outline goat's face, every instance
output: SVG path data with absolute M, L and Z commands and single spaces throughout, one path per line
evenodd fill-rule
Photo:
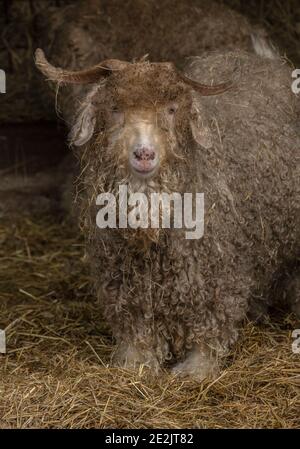
M 37 65 L 50 79 L 67 83 L 95 83 L 83 102 L 71 132 L 71 142 L 78 147 L 88 144 L 88 151 L 91 155 L 90 162 L 94 158 L 94 170 L 105 170 L 108 177 L 112 177 L 117 181 L 128 179 L 146 183 L 161 176 L 167 165 L 169 172 L 172 160 L 185 160 L 194 156 L 187 152 L 187 140 L 192 136 L 201 146 L 208 146 L 209 134 L 199 102 L 194 106 L 192 91 L 197 91 L 202 95 L 214 95 L 228 89 L 228 85 L 206 86 L 188 78 L 176 70 L 173 64 L 143 62 L 132 64 L 115 60 L 106 61 L 90 69 L 79 72 L 71 72 L 55 68 L 48 63 L 42 52 L 37 52 Z M 101 164 L 96 162 L 97 159 L 101 160 Z
M 175 149 L 178 145 L 175 128 L 175 117 L 178 106 L 177 102 L 173 102 L 168 104 L 155 107 L 141 108 L 135 107 L 124 109 L 117 109 L 114 105 L 111 110 L 106 111 L 106 120 L 107 148 L 102 150 L 109 152 L 117 160 L 120 167 L 129 174 L 140 179 L 149 179 L 157 175 L 161 166 L 174 155 Z
M 148 177 L 153 175 L 156 171 L 165 153 L 167 140 L 163 129 L 158 122 L 158 118 L 152 109 L 147 110 L 136 110 L 117 113 L 121 117 L 113 123 L 120 126 L 120 119 L 124 122 L 123 131 L 120 132 L 119 138 L 115 139 L 115 135 L 111 136 L 109 146 L 114 148 L 120 145 L 121 157 L 127 162 L 129 167 L 133 174 L 142 177 Z
M 121 70 L 113 73 L 93 88 L 87 97 L 72 132 L 72 140 L 77 146 L 89 141 L 89 146 L 93 147 L 94 154 L 99 156 L 105 162 L 103 166 L 113 167 L 114 177 L 117 181 L 127 178 L 139 184 L 144 181 L 145 185 L 154 178 L 158 178 L 163 167 L 180 156 L 180 141 L 179 122 L 181 130 L 185 127 L 191 102 L 190 88 L 177 78 L 176 72 L 163 64 L 138 63 L 129 65 Z

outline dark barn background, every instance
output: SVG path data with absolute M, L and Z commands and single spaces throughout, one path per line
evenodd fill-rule
M 83 244 L 78 234 L 52 214 L 49 204 L 53 199 L 51 189 L 56 181 L 54 174 L 58 163 L 68 149 L 64 142 L 66 132 L 62 123 L 57 122 L 53 100 L 43 95 L 44 79 L 34 66 L 33 53 L 39 45 L 39 23 L 35 20 L 40 11 L 47 15 L 48 8 L 59 7 L 77 2 L 58 0 L 0 0 L 0 69 L 5 70 L 7 77 L 7 93 L 0 96 L 0 329 L 6 329 L 8 352 L 5 356 L 0 353 L 0 427 L 39 427 L 180 428 L 201 427 L 229 428 L 265 427 L 278 428 L 300 428 L 300 397 L 299 393 L 300 365 L 299 355 L 291 352 L 292 330 L 300 327 L 294 316 L 281 313 L 275 318 L 267 319 L 258 326 L 247 322 L 238 343 L 229 357 L 229 364 L 218 382 L 209 383 L 181 382 L 165 376 L 157 380 L 116 368 L 107 368 L 113 344 L 109 333 L 102 322 L 98 306 L 90 292 L 89 273 L 84 263 Z M 274 42 L 296 67 L 300 67 L 300 0 L 224 0 L 226 4 L 248 16 L 253 22 L 263 24 Z M 38 184 L 41 190 L 33 202 L 33 190 Z M 45 178 L 39 178 L 40 170 L 51 173 Z M 33 216 L 30 211 L 36 205 L 37 216 Z M 12 215 L 17 209 L 22 213 L 18 216 Z
M 33 60 L 33 54 L 40 41 L 39 24 L 37 17 L 39 13 L 47 14 L 47 9 L 56 8 L 77 2 L 69 0 L 0 0 L 0 67 L 7 73 L 7 94 L 0 96 L 0 118 L 1 128 L 0 143 L 2 148 L 1 155 L 1 163 L 7 166 L 11 164 L 15 167 L 20 165 L 20 158 L 23 159 L 23 170 L 26 159 L 30 159 L 31 163 L 26 165 L 28 170 L 32 171 L 36 165 L 31 162 L 38 156 L 43 141 L 43 157 L 40 163 L 56 163 L 62 152 L 61 144 L 62 128 L 57 126 L 53 101 L 42 96 L 43 79 L 34 67 Z M 262 24 L 268 31 L 271 38 L 295 65 L 300 64 L 300 4 L 298 0 L 218 0 L 246 15 L 256 24 Z M 43 126 L 34 126 L 38 122 L 43 122 Z

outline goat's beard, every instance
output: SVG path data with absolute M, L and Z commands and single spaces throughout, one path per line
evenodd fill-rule
M 101 231 L 96 225 L 96 216 L 97 210 L 96 203 L 96 199 L 99 194 L 111 192 L 116 198 L 116 216 L 119 217 L 119 188 L 121 185 L 126 186 L 128 195 L 135 193 L 142 193 L 146 196 L 148 203 L 148 217 L 150 217 L 151 197 L 151 193 L 163 193 L 182 192 L 184 183 L 183 175 L 184 171 L 180 165 L 180 159 L 172 158 L 172 163 L 166 161 L 161 164 L 156 175 L 152 178 L 137 178 L 134 174 L 130 172 L 127 161 L 119 158 L 114 158 L 111 154 L 121 154 L 115 151 L 109 151 L 103 148 L 99 151 L 95 151 L 95 146 L 86 147 L 85 157 L 81 161 L 81 175 L 78 179 L 77 186 L 78 197 L 80 202 L 80 224 L 85 236 L 89 239 L 95 238 L 96 233 Z M 163 240 L 167 230 L 160 228 L 152 228 L 150 225 L 146 228 L 119 228 L 117 224 L 117 229 L 109 231 L 118 233 L 118 237 L 124 239 L 128 245 L 144 251 L 148 250 L 152 244 L 160 244 Z M 97 143 L 100 141 L 98 136 Z

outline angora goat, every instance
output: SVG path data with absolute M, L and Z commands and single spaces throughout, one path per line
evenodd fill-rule
M 53 67 L 39 49 L 36 56 L 37 67 L 51 80 L 60 84 L 74 85 L 85 86 L 92 84 L 74 115 L 74 91 L 63 99 L 63 108 L 72 123 L 71 140 L 81 164 L 81 174 L 78 180 L 78 200 L 82 226 L 97 294 L 103 308 L 103 314 L 117 341 L 116 362 L 128 366 L 147 365 L 156 371 L 165 363 L 172 364 L 174 372 L 201 378 L 215 375 L 227 350 L 238 339 L 238 329 L 249 310 L 270 303 L 274 280 L 291 267 L 295 269 L 299 252 L 299 165 L 297 161 L 300 146 L 299 123 L 299 102 L 291 90 L 291 67 L 280 58 L 266 59 L 240 51 L 214 54 L 192 59 L 181 73 L 169 62 L 153 63 L 143 61 L 132 63 L 111 59 L 77 72 Z M 185 239 L 185 229 L 163 228 L 99 229 L 96 224 L 97 211 L 96 198 L 101 193 L 117 193 L 121 184 L 127 185 L 129 193 L 143 192 L 149 199 L 151 192 L 204 193 L 204 236 L 200 239 Z M 294 310 L 299 313 L 299 290 L 291 272 L 290 301 Z

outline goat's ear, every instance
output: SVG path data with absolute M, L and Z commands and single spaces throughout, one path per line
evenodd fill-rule
M 206 149 L 211 148 L 213 144 L 212 141 L 212 136 L 210 128 L 204 119 L 200 109 L 194 104 L 192 106 L 190 118 L 190 124 L 193 137 L 197 143 Z
M 69 140 L 71 144 L 77 146 L 81 146 L 88 142 L 93 135 L 96 123 L 96 108 L 92 103 L 88 103 L 80 113 L 77 118 L 69 134 Z

